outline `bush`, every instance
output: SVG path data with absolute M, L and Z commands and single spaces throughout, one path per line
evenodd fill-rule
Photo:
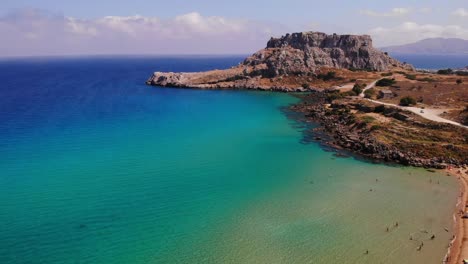
M 362 119 L 363 122 L 367 124 L 374 122 L 376 119 L 374 117 L 370 116 L 363 116 Z
M 400 99 L 400 105 L 403 106 L 407 106 L 414 105 L 416 104 L 416 100 L 413 98 L 409 96 L 407 96 Z
M 394 74 L 392 72 L 388 72 L 386 73 L 382 73 L 381 76 L 386 77 L 391 76 Z
M 447 69 L 442 69 L 437 71 L 437 74 L 448 75 L 453 73 L 453 70 L 449 68 Z
M 455 72 L 456 75 L 461 76 L 468 76 L 468 71 L 459 71 Z
M 334 79 L 336 79 L 336 72 L 330 71 L 328 72 L 326 73 L 328 74 L 318 74 L 317 78 L 326 81 Z
M 396 83 L 395 79 L 384 78 L 377 81 L 376 86 L 390 86 Z
M 456 82 L 458 85 L 462 84 L 463 83 L 462 79 L 457 79 Z
M 332 92 L 327 94 L 326 98 L 327 102 L 332 103 L 334 100 L 342 98 L 344 95 L 342 94 L 338 91 L 334 91 Z
M 375 90 L 373 89 L 369 89 L 364 92 L 365 98 L 372 98 L 375 94 Z
M 385 106 L 383 105 L 379 105 L 375 107 L 374 112 L 379 113 L 383 113 L 385 110 Z
M 353 72 L 364 71 L 370 72 L 374 72 L 375 70 L 371 68 L 359 68 L 351 67 L 347 69 Z
M 356 96 L 355 92 L 353 91 L 349 91 L 341 93 L 343 96 Z
M 311 86 L 307 83 L 303 83 L 305 84 L 302 84 L 302 88 L 307 89 L 311 88 L 309 87 Z
M 352 93 L 353 91 L 355 95 L 357 95 L 361 94 L 363 89 L 361 87 L 359 84 L 355 84 L 353 88 L 352 89 Z
M 431 78 L 427 77 L 420 79 L 418 79 L 418 81 L 427 82 L 435 82 L 435 80 Z
M 416 80 L 416 75 L 410 74 L 405 74 L 405 77 L 410 80 Z

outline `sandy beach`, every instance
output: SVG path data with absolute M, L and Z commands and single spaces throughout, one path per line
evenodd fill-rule
M 455 228 L 456 232 L 454 239 L 450 242 L 450 246 L 444 263 L 463 263 L 463 259 L 468 259 L 468 218 L 462 218 L 462 216 L 466 210 L 466 207 L 468 203 L 468 170 L 465 168 L 454 168 L 452 169 L 447 169 L 446 172 L 457 177 L 460 182 L 460 194 L 457 203 L 456 210 L 454 213 Z

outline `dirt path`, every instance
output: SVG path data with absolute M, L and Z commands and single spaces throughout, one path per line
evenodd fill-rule
M 339 85 L 332 87 L 332 89 L 337 90 L 350 90 L 354 87 L 354 83 L 349 83 L 345 84 Z
M 457 122 L 443 118 L 438 115 L 442 114 L 444 111 L 448 111 L 448 109 L 429 109 L 427 108 L 423 109 L 416 107 L 405 107 L 394 104 L 381 102 L 376 100 L 368 99 L 366 100 L 368 100 L 375 103 L 394 107 L 412 112 L 426 119 L 442 123 L 447 123 L 466 128 L 468 128 L 468 126 L 465 126 Z
M 364 98 L 365 96 L 365 91 L 374 87 L 379 80 L 375 80 L 375 81 L 366 86 L 359 95 L 360 97 Z
M 416 107 L 404 107 L 399 105 L 388 103 L 381 102 L 376 100 L 369 99 L 365 99 L 367 100 L 375 103 L 394 107 L 412 112 L 426 119 L 431 120 L 436 122 L 447 123 L 466 128 L 468 128 L 468 126 L 465 126 L 460 123 L 440 117 L 440 116 L 444 111 L 448 111 L 450 109 L 423 109 Z M 376 84 L 378 80 L 376 80 L 370 84 L 366 86 L 366 87 L 359 96 L 364 98 L 364 92 L 369 89 L 373 88 Z

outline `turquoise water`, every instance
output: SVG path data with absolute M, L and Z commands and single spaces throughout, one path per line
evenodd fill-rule
M 4 80 L 0 108 L 4 114 L 0 116 L 0 263 L 334 263 L 440 263 L 451 236 L 451 221 L 458 189 L 456 179 L 423 170 L 371 164 L 353 159 L 336 158 L 315 144 L 301 144 L 302 134 L 296 123 L 284 114 L 284 107 L 297 101 L 293 96 L 276 93 L 232 91 L 212 91 L 154 88 L 141 84 L 152 70 L 188 71 L 227 67 L 240 59 L 232 58 L 124 58 L 116 59 L 102 58 L 6 61 L 0 63 L 0 76 Z M 423 251 L 415 251 L 420 241 L 426 242 Z M 437 235 L 432 242 L 424 231 Z M 392 227 L 397 220 L 400 226 Z

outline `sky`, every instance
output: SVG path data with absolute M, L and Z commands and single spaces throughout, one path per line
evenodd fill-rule
M 452 37 L 468 39 L 468 0 L 405 0 L 381 1 L 361 0 L 347 1 L 329 0 L 325 1 L 303 0 L 233 0 L 229 1 L 217 0 L 200 0 L 194 1 L 184 0 L 52 0 L 0 0 L 0 57 L 18 56 L 71 55 L 141 54 L 249 54 L 263 48 L 270 37 L 278 37 L 287 33 L 306 31 L 317 31 L 342 34 L 368 34 L 372 36 L 375 46 L 380 47 L 410 43 L 426 38 L 435 37 Z

